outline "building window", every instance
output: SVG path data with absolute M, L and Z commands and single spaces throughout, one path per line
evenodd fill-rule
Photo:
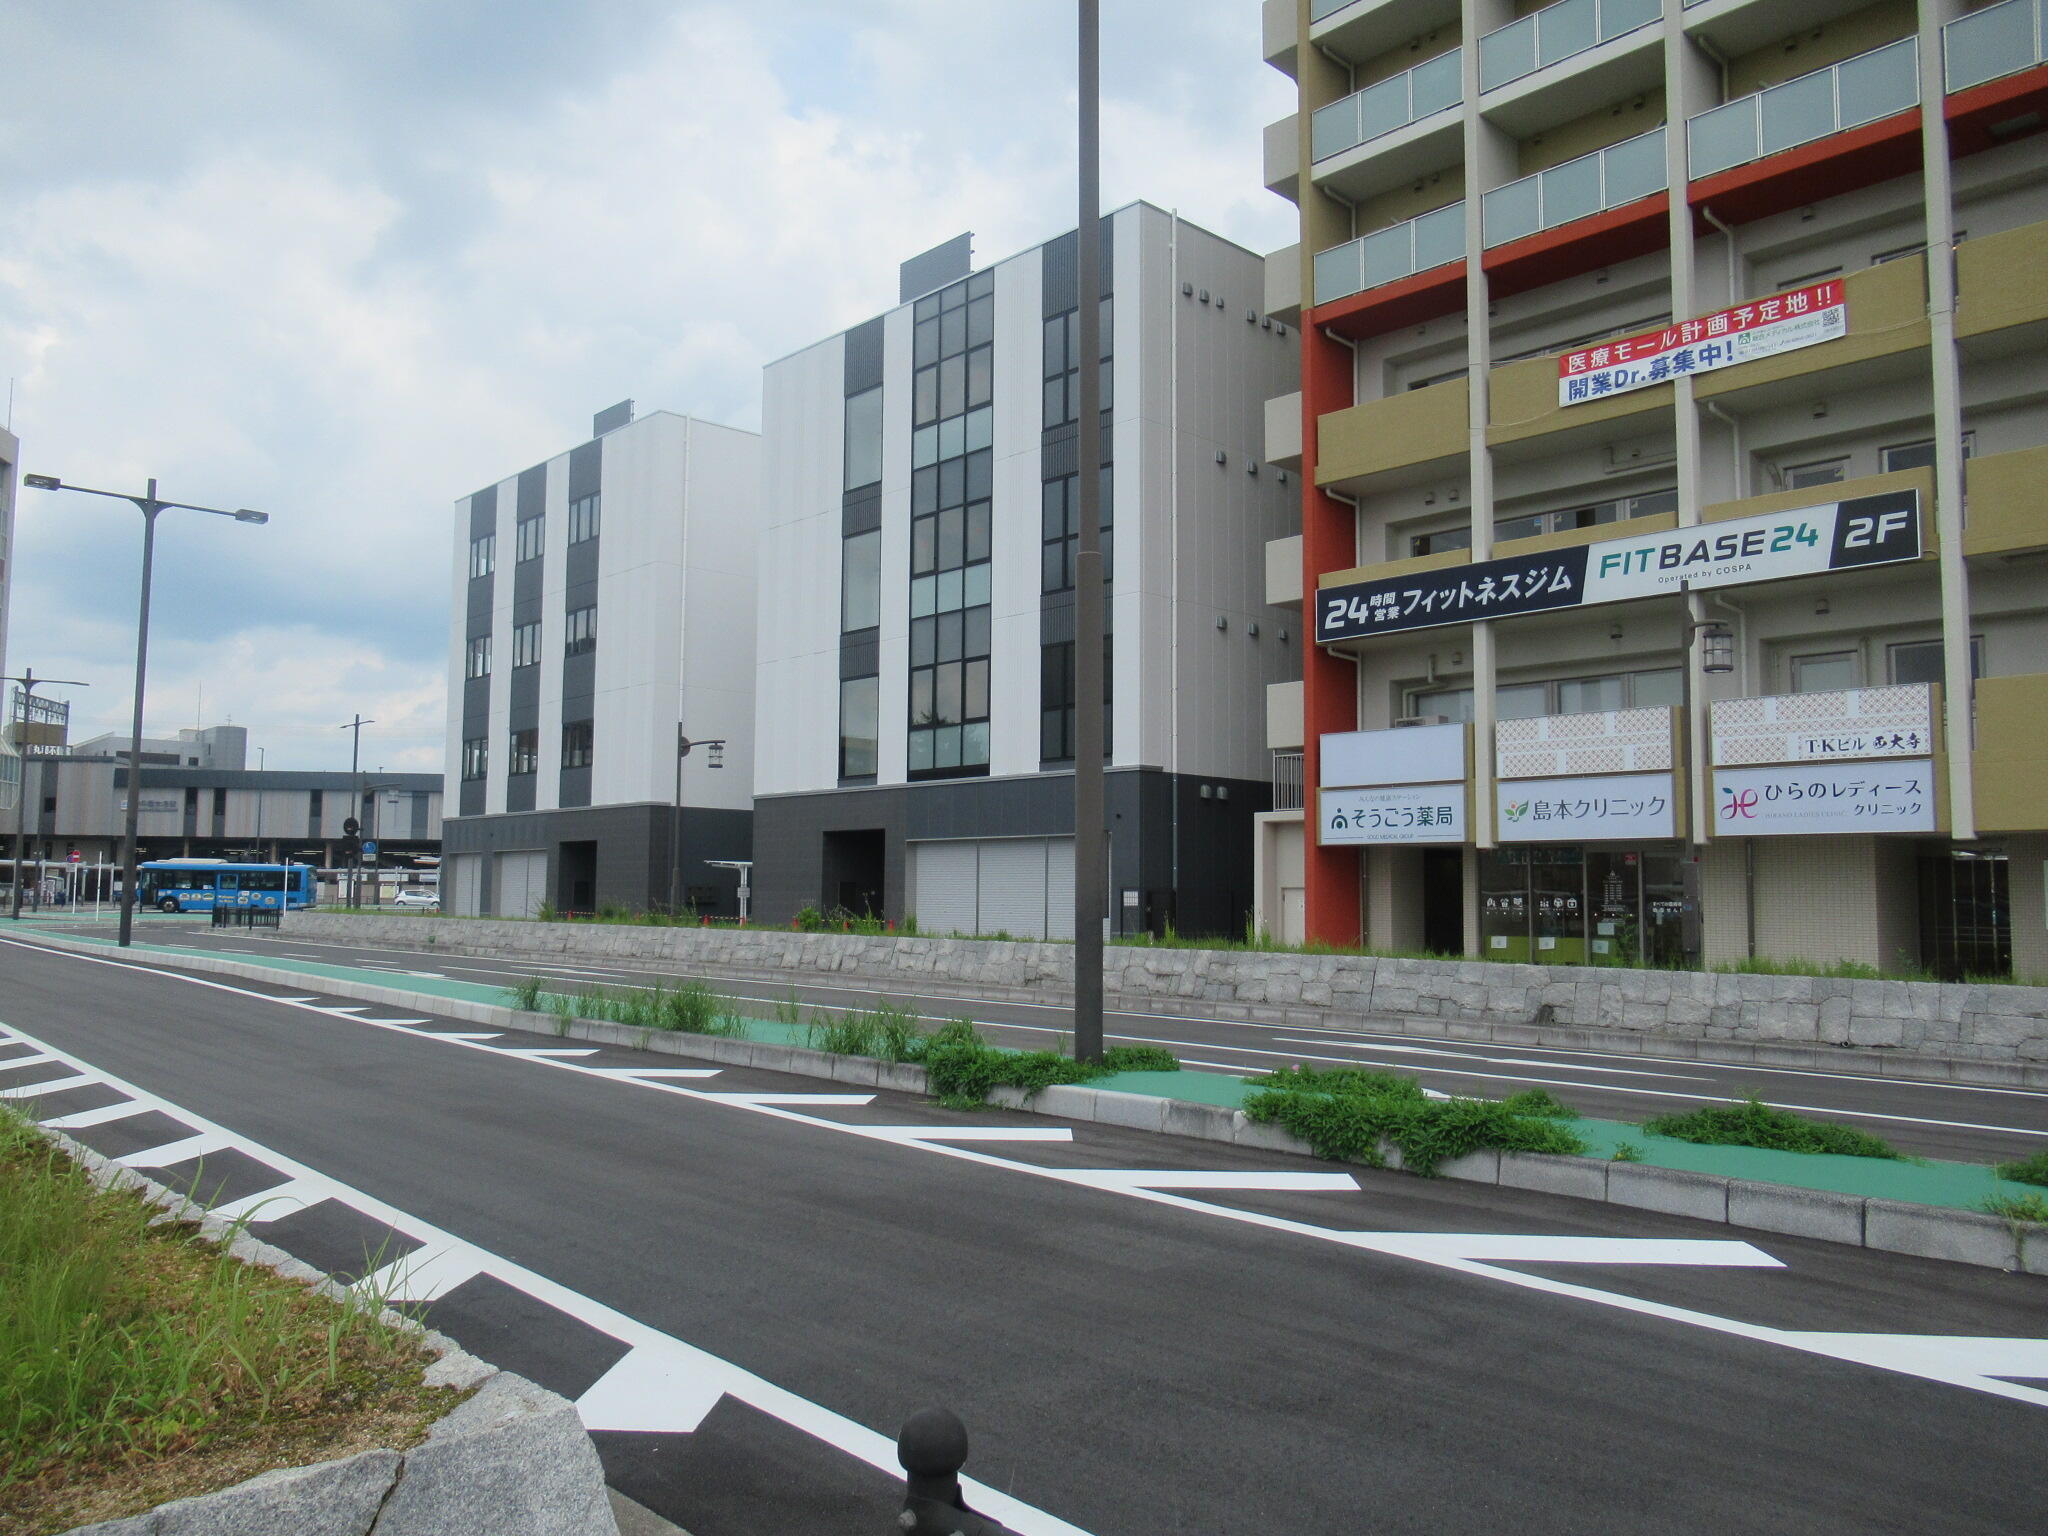
M 1070 475 L 1042 484 L 1042 591 L 1050 594 L 1073 589 L 1079 525 L 1078 475 Z M 1105 582 L 1113 575 L 1113 466 L 1104 464 L 1101 471 L 1100 512 L 1101 547 Z
M 856 490 L 879 482 L 882 474 L 883 393 L 880 385 L 845 399 L 845 490 Z
M 991 556 L 993 275 L 984 271 L 918 301 L 914 314 L 914 381 L 911 506 L 909 726 L 907 760 L 910 777 L 933 777 L 984 770 L 988 764 Z
M 877 627 L 880 621 L 881 533 L 875 530 L 844 539 L 842 557 L 842 632 L 851 632 Z
M 1040 753 L 1042 761 L 1070 761 L 1074 757 L 1076 714 L 1075 642 L 1067 641 L 1044 645 L 1041 649 L 1041 736 Z M 1112 755 L 1113 636 L 1105 633 L 1103 651 L 1103 747 L 1105 759 Z
M 462 746 L 461 778 L 466 781 L 486 778 L 488 762 L 487 737 L 465 739 Z M 320 796 L 320 791 L 314 791 L 313 821 L 317 828 L 320 812 L 318 803 Z
M 495 566 L 495 534 L 486 534 L 471 539 L 469 557 L 469 577 L 474 579 L 491 575 Z
M 1791 691 L 1795 693 L 1809 693 L 1858 688 L 1861 684 L 1859 656 L 1854 649 L 1792 657 L 1790 665 Z
M 1843 269 L 1839 266 L 1833 266 L 1779 279 L 1774 285 L 1775 290 L 1781 292 L 1817 284 L 1840 276 Z M 1893 253 L 1894 257 L 1913 254 L 1923 246 Z
M 1549 681 L 1505 683 L 1495 687 L 1495 717 L 1501 720 L 1677 705 L 1682 696 L 1682 675 L 1676 667 L 1624 673 L 1595 675 Z M 1473 717 L 1473 692 L 1470 687 L 1410 691 L 1406 696 L 1406 716 L 1412 718 L 1441 717 L 1450 722 L 1469 722 Z
M 1495 521 L 1494 540 L 1500 542 L 1646 517 L 1675 513 L 1678 504 L 1676 487 L 1610 499 L 1552 512 L 1529 514 Z M 1468 524 L 1411 536 L 1410 555 L 1417 556 L 1471 548 L 1471 532 Z
M 1881 447 L 1879 455 L 1881 473 L 1889 473 L 1918 468 L 1932 468 L 1935 463 L 1935 441 L 1932 437 L 1911 442 Z M 1962 437 L 1963 458 L 1967 460 L 1974 457 L 1974 432 L 1963 432 Z
M 1887 676 L 1892 685 L 1945 683 L 1943 641 L 1935 640 L 1896 643 L 1887 646 Z M 1971 675 L 1973 679 L 1983 676 L 1983 637 L 1978 636 L 1971 639 Z
M 1780 472 L 1784 488 L 1790 490 L 1840 483 L 1847 478 L 1847 458 L 1839 458 L 1830 460 L 1783 466 Z
M 1078 369 L 1079 361 L 1078 306 L 1043 321 L 1043 349 L 1044 403 L 1042 426 L 1049 429 L 1077 420 L 1079 411 Z M 1107 411 L 1113 404 L 1112 366 L 1111 355 L 1113 298 L 1104 296 L 1100 301 L 1101 407 Z
M 516 626 L 513 632 L 513 664 L 515 668 L 536 664 L 540 660 L 541 624 L 536 621 L 528 624 Z
M 467 650 L 465 676 L 469 679 L 478 679 L 488 677 L 491 670 L 492 638 L 488 634 L 469 638 Z
M 512 775 L 530 775 L 537 772 L 538 760 L 538 728 L 530 728 L 511 732 L 508 773 Z
M 879 676 L 844 679 L 840 685 L 839 776 L 843 779 L 873 778 L 878 773 Z
M 539 558 L 543 551 L 545 519 L 543 515 L 518 522 L 516 533 L 516 562 L 524 562 Z
M 597 537 L 600 529 L 601 494 L 594 493 L 571 501 L 568 506 L 568 544 L 574 545 Z
M 585 719 L 564 723 L 562 730 L 562 751 L 561 766 L 565 769 L 581 769 L 592 766 L 594 721 Z
M 596 606 L 587 606 L 567 612 L 565 623 L 565 655 L 572 656 L 586 654 L 594 651 L 596 644 L 595 620 Z

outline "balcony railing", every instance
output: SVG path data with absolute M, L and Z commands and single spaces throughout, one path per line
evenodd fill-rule
M 1945 81 L 1947 92 L 1959 91 L 2048 61 L 2048 0 L 2008 0 L 1950 23 L 1944 29 Z
M 1687 122 L 1689 175 L 1695 180 L 1916 106 L 1919 100 L 1916 40 L 1910 37 L 1700 114 Z
M 1666 188 L 1665 129 L 1659 128 L 1485 193 L 1483 201 L 1484 244 L 1489 249 L 1644 197 Z
M 1315 304 L 1326 303 L 1464 258 L 1464 205 L 1461 201 L 1317 254 L 1315 261 Z
M 1299 750 L 1272 752 L 1273 810 L 1280 811 L 1302 809 L 1305 803 L 1303 753 Z
M 1319 162 L 1455 104 L 1461 100 L 1461 49 L 1455 48 L 1396 76 L 1379 82 L 1316 111 L 1312 120 L 1312 157 Z
M 1484 35 L 1480 40 L 1480 89 L 1494 89 L 1624 34 L 1658 22 L 1662 13 L 1658 0 L 1564 0 Z
M 1311 0 L 1310 11 L 1310 19 L 1311 23 L 1320 21 L 1351 4 L 1353 0 Z

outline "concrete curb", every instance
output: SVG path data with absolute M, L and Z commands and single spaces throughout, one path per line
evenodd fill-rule
M 448 1338 L 388 1309 L 380 1321 L 413 1334 L 440 1357 L 424 1371 L 428 1386 L 474 1389 L 410 1451 L 375 1449 L 333 1461 L 273 1470 L 223 1489 L 163 1504 L 139 1515 L 74 1528 L 63 1536 L 230 1536 L 279 1531 L 329 1536 L 619 1536 L 600 1462 L 572 1402 L 469 1354 Z M 340 1302 L 350 1293 L 325 1273 L 221 1220 L 176 1192 L 56 1131 L 43 1129 L 102 1188 L 133 1190 L 165 1212 L 159 1220 L 189 1220 L 208 1239 L 245 1263 L 263 1267 Z
M 1852 1246 L 2048 1276 L 2048 1229 L 2013 1224 L 1987 1214 L 1581 1157 L 1483 1151 L 1440 1164 L 1436 1176 L 1622 1205 Z M 925 1069 L 792 1046 L 656 1031 L 591 1020 L 562 1021 L 555 1016 L 346 979 L 318 978 L 321 992 L 405 1010 L 426 1011 L 497 1029 L 511 1029 L 916 1094 L 928 1092 Z M 1255 1122 L 1231 1108 L 1074 1085 L 1053 1085 L 1029 1100 L 1015 1088 L 997 1088 L 989 1098 L 997 1107 L 1309 1157 L 1316 1156 L 1308 1144 L 1280 1127 Z M 307 982 L 305 974 L 209 957 L 154 957 L 160 964 L 271 984 Z M 96 955 L 101 947 L 38 935 L 34 942 Z

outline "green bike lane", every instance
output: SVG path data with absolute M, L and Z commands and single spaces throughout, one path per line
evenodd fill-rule
M 1620 1150 L 1633 1149 L 1632 1163 L 1817 1191 L 1976 1211 L 1992 1198 L 2048 1197 L 2043 1188 L 2000 1178 L 1989 1165 L 1926 1158 L 1890 1159 L 1787 1152 L 1748 1147 L 1701 1145 L 1646 1133 L 1640 1124 L 1581 1116 L 1568 1125 L 1587 1144 L 1586 1159 L 1609 1160 Z M 236 961 L 307 979 L 385 986 L 421 995 L 502 1006 L 509 1003 L 508 987 L 393 968 L 354 965 L 230 950 Z M 1240 1109 L 1248 1095 L 1257 1091 L 1251 1078 L 1216 1070 L 1122 1073 L 1091 1080 L 1092 1088 Z M 761 1043 L 808 1046 L 810 1028 L 734 1009 L 729 1013 L 744 1023 L 745 1038 Z M 220 961 L 223 951 L 140 937 L 130 950 L 162 959 L 193 958 Z M 21 930 L 114 949 L 113 935 L 84 932 L 73 923 L 22 921 Z M 189 923 L 190 919 L 139 919 L 142 931 Z M 566 976 L 548 990 L 573 996 L 580 987 Z M 527 973 L 508 971 L 508 982 Z

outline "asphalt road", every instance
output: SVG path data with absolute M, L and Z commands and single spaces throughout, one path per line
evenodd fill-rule
M 618 1487 L 701 1536 L 893 1530 L 893 1489 L 875 1440 L 933 1401 L 961 1411 L 975 1440 L 968 1472 L 1024 1502 L 1003 1517 L 1022 1531 L 1128 1536 L 1193 1532 L 2013 1531 L 2039 1528 L 2039 1470 L 2048 1448 L 2048 1282 L 1479 1186 L 1427 1181 L 1000 1111 L 957 1116 L 903 1095 L 821 1094 L 818 1082 L 733 1069 L 684 1079 L 672 1058 L 487 1031 L 279 987 L 193 977 L 0 943 L 0 1092 L 44 1096 L 40 1111 L 109 1154 L 202 1180 L 212 1202 L 259 1201 L 256 1234 L 335 1267 L 395 1230 L 435 1323 L 478 1352 L 578 1399 Z
M 1987 1163 L 2025 1157 L 2048 1145 L 2048 1092 L 1904 1080 L 1868 1074 L 1850 1055 L 1842 1070 L 1826 1072 L 1704 1062 L 1682 1056 L 1502 1045 L 1427 1034 L 1265 1024 L 1207 1017 L 1195 1005 L 1182 1012 L 1110 1013 L 1104 1023 L 1112 1042 L 1163 1044 L 1192 1068 L 1244 1074 L 1293 1063 L 1366 1065 L 1407 1073 L 1439 1092 L 1496 1097 L 1540 1086 L 1594 1117 L 1633 1121 L 1754 1093 L 1771 1104 L 1855 1123 L 1914 1155 Z M 216 933 L 188 918 L 144 929 L 146 936 L 259 957 L 274 954 L 392 972 L 427 972 L 456 980 L 504 984 L 526 973 L 558 978 L 566 985 L 647 985 L 681 973 L 655 966 L 454 955 L 426 950 L 310 941 L 282 933 Z M 1029 1047 L 1051 1044 L 1071 1023 L 1065 1005 L 999 1002 L 939 991 L 912 993 L 893 988 L 886 995 L 934 1019 L 969 1016 L 1003 1042 Z M 721 977 L 715 987 L 728 995 L 774 1003 L 794 992 L 815 1009 L 860 1006 L 880 995 L 870 987 L 806 984 L 789 987 Z

